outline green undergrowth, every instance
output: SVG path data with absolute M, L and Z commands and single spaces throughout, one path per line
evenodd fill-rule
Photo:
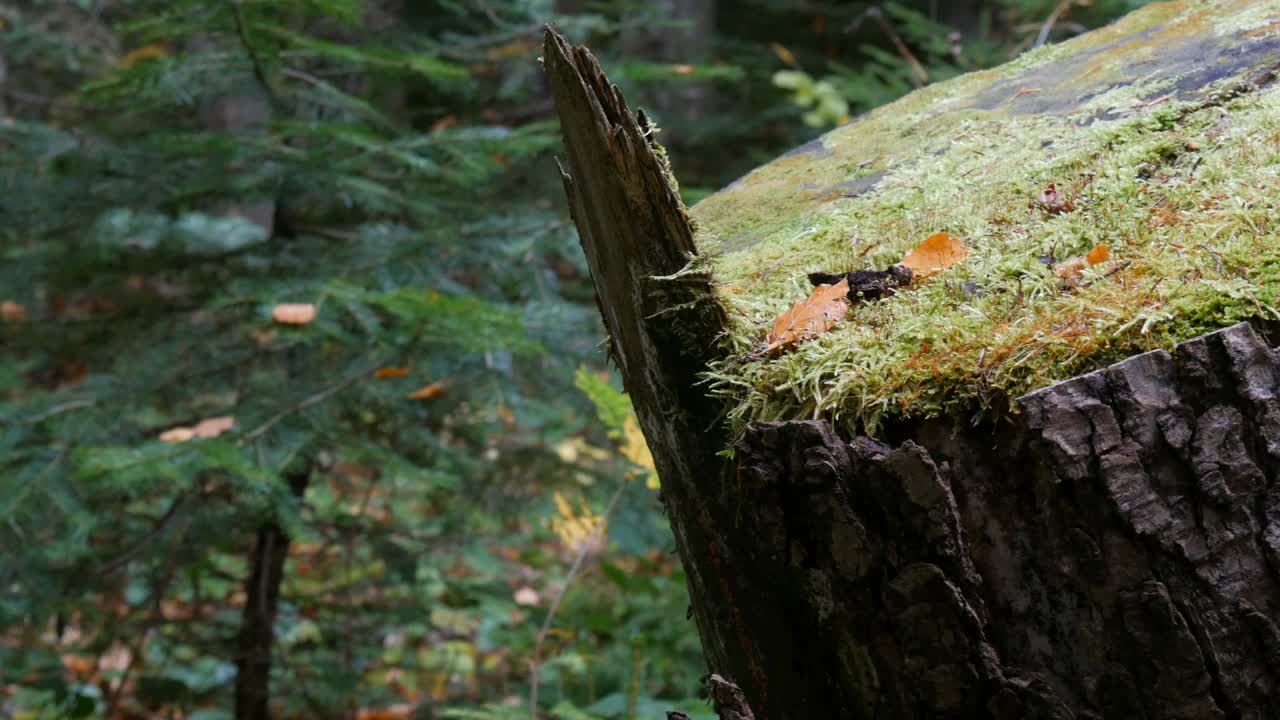
M 959 99 L 1001 77 L 997 72 L 928 89 L 928 104 L 913 96 L 825 136 L 822 148 L 781 158 L 692 209 L 700 248 L 710 259 L 733 324 L 728 339 L 732 354 L 709 371 L 711 392 L 729 399 L 734 426 L 760 420 L 827 418 L 852 431 L 872 432 L 887 419 L 1005 416 L 1016 396 L 1144 351 L 1163 347 L 1242 320 L 1280 317 L 1280 232 L 1275 203 L 1280 193 L 1280 88 L 1242 88 L 1239 78 L 1225 78 L 1186 101 L 1138 102 L 1159 96 L 1172 81 L 1098 84 L 1106 90 L 1061 111 L 1018 114 L 1013 108 L 1039 93 L 1012 94 L 1008 103 L 989 109 L 966 109 Z M 928 236 L 941 230 L 963 238 L 971 253 L 964 262 L 883 300 L 857 305 L 839 327 L 775 357 L 751 358 L 774 318 L 811 292 L 807 272 L 887 268 Z M 1064 289 L 1050 262 L 1084 254 L 1100 244 L 1109 246 L 1112 261 L 1087 269 L 1076 287 Z M 1052 213 L 1036 202 L 1051 183 L 1073 203 L 1074 211 Z

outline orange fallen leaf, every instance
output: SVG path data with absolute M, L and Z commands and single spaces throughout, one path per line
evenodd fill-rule
M 374 377 L 381 379 L 397 378 L 407 376 L 410 372 L 410 368 L 396 367 L 385 367 L 376 369 L 374 373 Z
M 64 667 L 65 667 L 78 679 L 85 679 L 94 676 L 98 669 L 96 659 L 90 657 L 67 654 L 63 654 L 60 658 Z
M 1110 254 L 1109 247 L 1105 244 L 1099 244 L 1089 251 L 1085 257 L 1089 265 L 1096 265 L 1105 262 L 1110 259 Z
M 26 322 L 29 318 L 29 314 L 26 308 L 22 305 L 11 300 L 5 300 L 0 303 L 0 319 L 7 323 L 21 323 Z
M 299 325 L 304 325 L 313 321 L 316 316 L 316 307 L 309 303 L 283 303 L 275 306 L 272 311 L 272 316 L 275 321 L 282 324 Z
M 943 231 L 931 236 L 907 254 L 899 264 L 911 270 L 915 278 L 923 278 L 956 265 L 967 258 L 969 251 L 959 239 Z
M 1083 255 L 1066 259 L 1054 265 L 1053 269 L 1055 273 L 1061 280 L 1063 286 L 1072 287 L 1078 285 L 1083 272 L 1086 268 L 1107 262 L 1110 258 L 1109 246 L 1100 243 Z
M 434 399 L 444 394 L 448 384 L 448 380 L 440 380 L 432 383 L 410 393 L 405 396 L 409 399 L 422 400 Z
M 766 347 L 760 353 L 769 353 L 830 330 L 839 320 L 843 319 L 849 308 L 847 296 L 849 286 L 847 277 L 834 284 L 818 285 L 808 298 L 795 303 L 790 310 L 778 316 L 766 338 Z

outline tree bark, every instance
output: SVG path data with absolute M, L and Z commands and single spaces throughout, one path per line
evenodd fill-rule
M 617 88 L 609 83 L 594 58 L 585 48 L 570 48 L 564 38 L 547 28 L 543 58 L 562 125 L 569 162 L 561 174 L 595 286 L 602 317 L 611 338 L 610 354 L 619 368 L 662 480 L 662 495 L 693 598 L 692 611 L 713 667 L 730 678 L 754 677 L 757 688 L 766 685 L 741 604 L 755 601 L 738 592 L 745 569 L 736 566 L 744 556 L 722 529 L 732 526 L 734 482 L 729 462 L 722 455 L 730 440 L 720 421 L 721 407 L 701 391 L 698 374 L 717 353 L 716 341 L 727 321 L 698 259 L 687 214 L 673 186 L 664 153 L 652 137 L 644 114 L 632 115 Z
M 271 122 L 273 110 L 266 79 L 260 74 L 263 70 L 256 49 L 249 45 L 248 32 L 242 12 L 237 6 L 234 10 L 241 46 L 232 51 L 242 54 L 253 67 L 254 76 L 246 79 L 229 92 L 202 102 L 199 108 L 200 118 L 204 126 L 212 130 L 247 136 L 265 133 Z M 270 236 L 275 229 L 276 202 L 272 197 L 250 202 L 229 202 L 213 209 L 222 215 L 243 218 L 259 226 Z M 218 46 L 209 35 L 198 34 L 189 41 L 189 50 L 197 52 L 213 52 Z M 243 172 L 243 168 L 232 165 L 226 168 L 227 173 Z
M 285 561 L 288 554 L 290 538 L 278 524 L 268 521 L 259 528 L 251 561 L 251 572 L 245 586 L 245 603 L 240 630 L 237 639 L 237 672 L 235 684 L 235 720 L 270 720 L 270 680 L 274 639 L 274 627 Z M 310 469 L 302 469 L 285 476 L 294 497 L 304 496 L 310 477 Z
M 718 421 L 721 409 L 698 389 L 699 373 L 713 357 L 724 321 L 659 149 L 587 52 L 548 32 L 544 57 L 569 150 L 565 184 L 617 361 L 654 456 L 710 670 L 738 686 L 756 720 L 967 718 L 1250 720 L 1280 718 L 1280 359 L 1249 325 L 1238 325 L 1180 345 L 1174 352 L 1153 351 L 1018 399 L 1018 413 L 975 428 L 963 417 L 889 427 L 880 438 L 842 438 L 822 420 L 755 424 L 734 442 Z M 979 102 L 1040 85 L 1017 76 L 975 91 Z M 1230 56 L 1233 74 L 1272 62 L 1261 44 Z M 1228 72 L 1217 66 L 1201 75 L 1180 75 L 1181 91 L 1200 92 Z M 1044 113 L 1081 90 L 1064 84 L 1036 96 Z M 1092 49 L 1074 62 L 1090 62 L 1106 49 Z M 734 461 L 720 452 L 733 444 Z
M 1244 323 L 1182 345 L 1173 353 L 1155 351 L 1021 398 L 1022 419 L 1002 430 L 935 422 L 912 428 L 895 444 L 861 437 L 847 443 L 823 422 L 766 423 L 753 427 L 738 444 L 743 516 L 733 533 L 755 538 L 748 582 L 769 598 L 758 638 L 767 656 L 794 656 L 796 664 L 768 662 L 770 686 L 785 689 L 787 700 L 767 708 L 771 719 L 825 713 L 852 718 L 1272 718 L 1280 716 L 1280 432 L 1280 358 Z M 787 618 L 786 630 L 766 630 L 769 616 Z

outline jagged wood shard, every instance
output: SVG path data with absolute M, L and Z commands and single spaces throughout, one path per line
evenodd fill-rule
M 1009 415 L 975 424 L 970 416 L 887 422 L 876 438 L 842 435 L 824 419 L 755 422 L 734 438 L 721 422 L 729 399 L 710 400 L 698 383 L 708 366 L 725 359 L 718 341 L 729 325 L 660 150 L 588 53 L 548 31 L 544 58 L 566 138 L 565 186 L 589 263 L 613 350 L 655 459 L 709 668 L 733 690 L 734 712 L 761 720 L 978 718 L 1248 720 L 1280 719 L 1280 356 L 1249 324 L 1239 324 L 1017 397 Z M 1134 33 L 1061 51 L 1056 66 L 1013 70 L 965 85 L 971 97 L 944 97 L 934 116 L 1018 102 L 1017 113 L 1054 113 L 1084 101 L 1063 75 L 1087 81 L 1095 64 L 1115 76 L 1121 60 L 1106 54 L 1156 38 L 1178 43 L 1159 63 L 1145 58 L 1135 71 L 1157 75 L 1184 66 L 1161 87 L 1180 98 L 1228 104 L 1236 92 L 1218 81 L 1241 77 L 1240 93 L 1254 92 L 1269 82 L 1280 40 L 1280 2 L 1183 2 L 1157 5 L 1128 26 Z M 729 229 L 753 225 L 793 192 L 797 214 L 829 201 L 830 193 L 768 176 L 803 171 L 810 160 L 841 164 L 829 143 L 812 145 L 700 206 L 702 215 Z M 720 238 L 720 252 L 748 253 L 759 238 L 746 231 Z M 1230 32 L 1208 24 L 1202 37 L 1184 20 L 1225 14 L 1240 21 Z M 931 118 L 928 91 L 905 102 Z M 894 160 L 887 157 L 869 177 L 893 177 Z M 866 193 L 874 184 L 860 181 L 849 193 Z

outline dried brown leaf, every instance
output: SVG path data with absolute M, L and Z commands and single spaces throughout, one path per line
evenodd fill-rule
M 849 286 L 847 277 L 832 285 L 818 285 L 809 297 L 794 304 L 791 309 L 778 316 L 766 338 L 766 346 L 762 353 L 773 352 L 830 330 L 839 320 L 843 319 L 850 306 L 847 297 Z

